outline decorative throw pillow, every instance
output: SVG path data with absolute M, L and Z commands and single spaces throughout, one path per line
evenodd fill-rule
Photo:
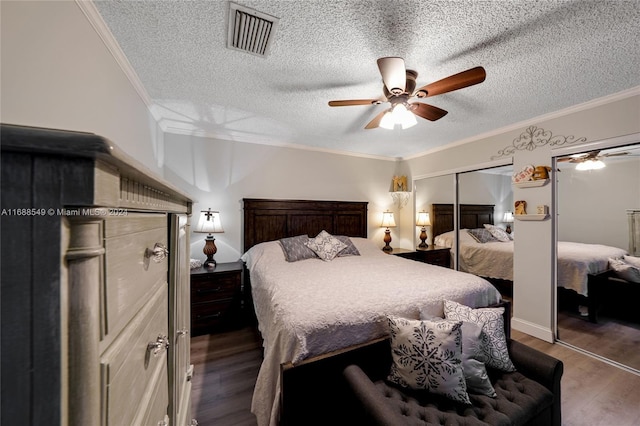
M 487 229 L 481 228 L 475 229 L 468 229 L 467 231 L 476 241 L 480 243 L 493 242 L 498 241 Z
M 334 237 L 324 230 L 323 230 L 314 238 L 310 238 L 305 244 L 319 256 L 323 261 L 330 261 L 336 257 L 340 251 L 347 247 L 344 243 Z
M 352 256 L 357 256 L 361 255 L 349 237 L 345 236 L 333 236 L 347 246 L 339 252 L 337 256 L 339 257 Z
M 630 256 L 625 254 L 623 258 L 626 263 L 633 266 L 637 268 L 640 268 L 640 257 Z
M 415 389 L 424 389 L 464 404 L 470 404 L 462 367 L 462 351 L 461 322 L 441 320 L 437 321 L 422 320 L 411 320 L 390 316 L 388 320 L 391 338 L 392 364 L 388 380 L 399 385 Z
M 499 241 L 503 242 L 507 242 L 511 241 L 511 239 L 508 233 L 504 230 L 494 225 L 487 224 L 483 224 L 484 228 L 488 230 L 494 238 L 495 238 Z
M 307 235 L 298 236 L 280 239 L 279 242 L 283 250 L 285 257 L 288 262 L 293 262 L 313 258 L 317 258 L 317 256 L 313 250 L 306 246 L 306 244 L 309 239 Z
M 451 320 L 473 322 L 482 328 L 482 336 L 483 348 L 486 357 L 485 361 L 486 365 L 507 372 L 515 371 L 515 367 L 509 357 L 504 328 L 504 320 L 503 318 L 504 308 L 481 308 L 473 309 L 469 307 L 453 301 L 444 301 L 444 308 L 445 318 Z
M 496 395 L 495 390 L 491 383 L 485 366 L 486 356 L 483 347 L 482 330 L 480 326 L 471 322 L 464 321 L 462 324 L 462 360 L 463 370 L 468 392 L 486 395 L 495 399 Z
M 617 259 L 609 258 L 609 266 L 615 273 L 617 277 L 630 282 L 636 283 L 640 283 L 640 269 L 628 263 L 621 259 Z

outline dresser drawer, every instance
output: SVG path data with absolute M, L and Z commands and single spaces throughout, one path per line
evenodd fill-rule
M 192 303 L 201 303 L 237 297 L 240 292 L 240 272 L 236 273 L 226 273 L 216 275 L 214 280 L 206 277 L 191 277 L 191 299 Z
M 110 218 L 104 222 L 105 250 L 105 280 L 106 286 L 104 294 L 105 311 L 104 326 L 104 335 L 117 335 L 141 307 L 159 287 L 166 285 L 168 274 L 168 256 L 159 261 L 154 260 L 150 252 L 158 242 L 167 248 L 167 238 L 168 234 L 167 219 L 164 214 L 133 214 L 127 216 Z
M 159 336 L 168 336 L 168 286 L 162 286 L 147 303 L 101 356 L 103 408 L 103 419 L 106 419 L 105 426 L 115 426 L 135 424 L 135 419 L 139 419 L 148 409 L 149 404 L 156 404 L 152 397 L 158 382 L 162 380 L 162 376 L 167 376 L 167 350 L 163 347 L 154 355 L 153 350 L 149 348 L 149 344 L 158 341 Z

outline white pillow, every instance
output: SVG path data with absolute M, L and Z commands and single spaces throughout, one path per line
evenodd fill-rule
M 483 348 L 486 358 L 485 362 L 487 366 L 508 372 L 515 371 L 515 367 L 509 357 L 503 319 L 504 308 L 481 308 L 473 309 L 469 307 L 453 301 L 444 301 L 444 310 L 445 318 L 449 320 L 473 322 L 482 328 L 482 332 Z
M 635 283 L 640 283 L 640 268 L 636 267 L 631 264 L 627 263 L 621 259 L 617 259 L 609 258 L 609 267 L 614 270 L 616 276 L 624 280 Z
M 490 232 L 493 237 L 502 242 L 507 242 L 511 241 L 511 239 L 508 233 L 504 230 L 494 225 L 488 224 L 484 224 L 483 226 Z
M 399 385 L 415 389 L 424 389 L 435 394 L 442 395 L 452 400 L 466 404 L 471 404 L 467 391 L 462 365 L 462 335 L 461 330 L 462 322 L 441 320 L 436 321 L 424 320 L 411 320 L 397 317 L 387 316 L 391 336 L 392 364 L 388 380 Z
M 623 258 L 626 263 L 633 266 L 637 268 L 640 268 L 640 257 L 636 257 L 627 255 L 626 254 Z
M 336 257 L 340 251 L 348 246 L 324 230 L 323 229 L 315 238 L 311 238 L 304 244 L 319 256 L 323 261 L 330 261 Z

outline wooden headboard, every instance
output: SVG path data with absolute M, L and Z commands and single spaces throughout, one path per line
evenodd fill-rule
M 367 237 L 367 202 L 296 200 L 251 199 L 243 199 L 244 221 L 244 238 L 243 253 L 255 245 L 262 242 L 305 234 L 314 237 L 323 230 L 335 235 L 345 235 L 353 237 Z
M 466 229 L 482 228 L 484 224 L 494 224 L 494 219 L 493 215 L 494 209 L 494 205 L 460 204 L 460 220 L 459 229 Z M 434 237 L 454 229 L 454 204 L 432 204 L 433 213 L 432 216 L 432 231 Z

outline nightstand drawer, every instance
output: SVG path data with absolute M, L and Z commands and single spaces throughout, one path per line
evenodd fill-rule
M 239 307 L 238 301 L 234 299 L 226 299 L 217 301 L 192 305 L 192 334 L 199 334 L 199 330 L 210 330 L 224 324 L 234 320 L 237 315 Z
M 450 266 L 450 254 L 449 250 L 441 250 L 435 251 L 430 253 L 426 259 L 426 263 L 429 263 L 434 265 L 441 266 L 449 268 Z
M 235 297 L 239 295 L 240 291 L 240 278 L 239 273 L 228 273 L 216 275 L 215 279 L 203 277 L 191 277 L 191 299 L 193 304 L 207 302 Z

